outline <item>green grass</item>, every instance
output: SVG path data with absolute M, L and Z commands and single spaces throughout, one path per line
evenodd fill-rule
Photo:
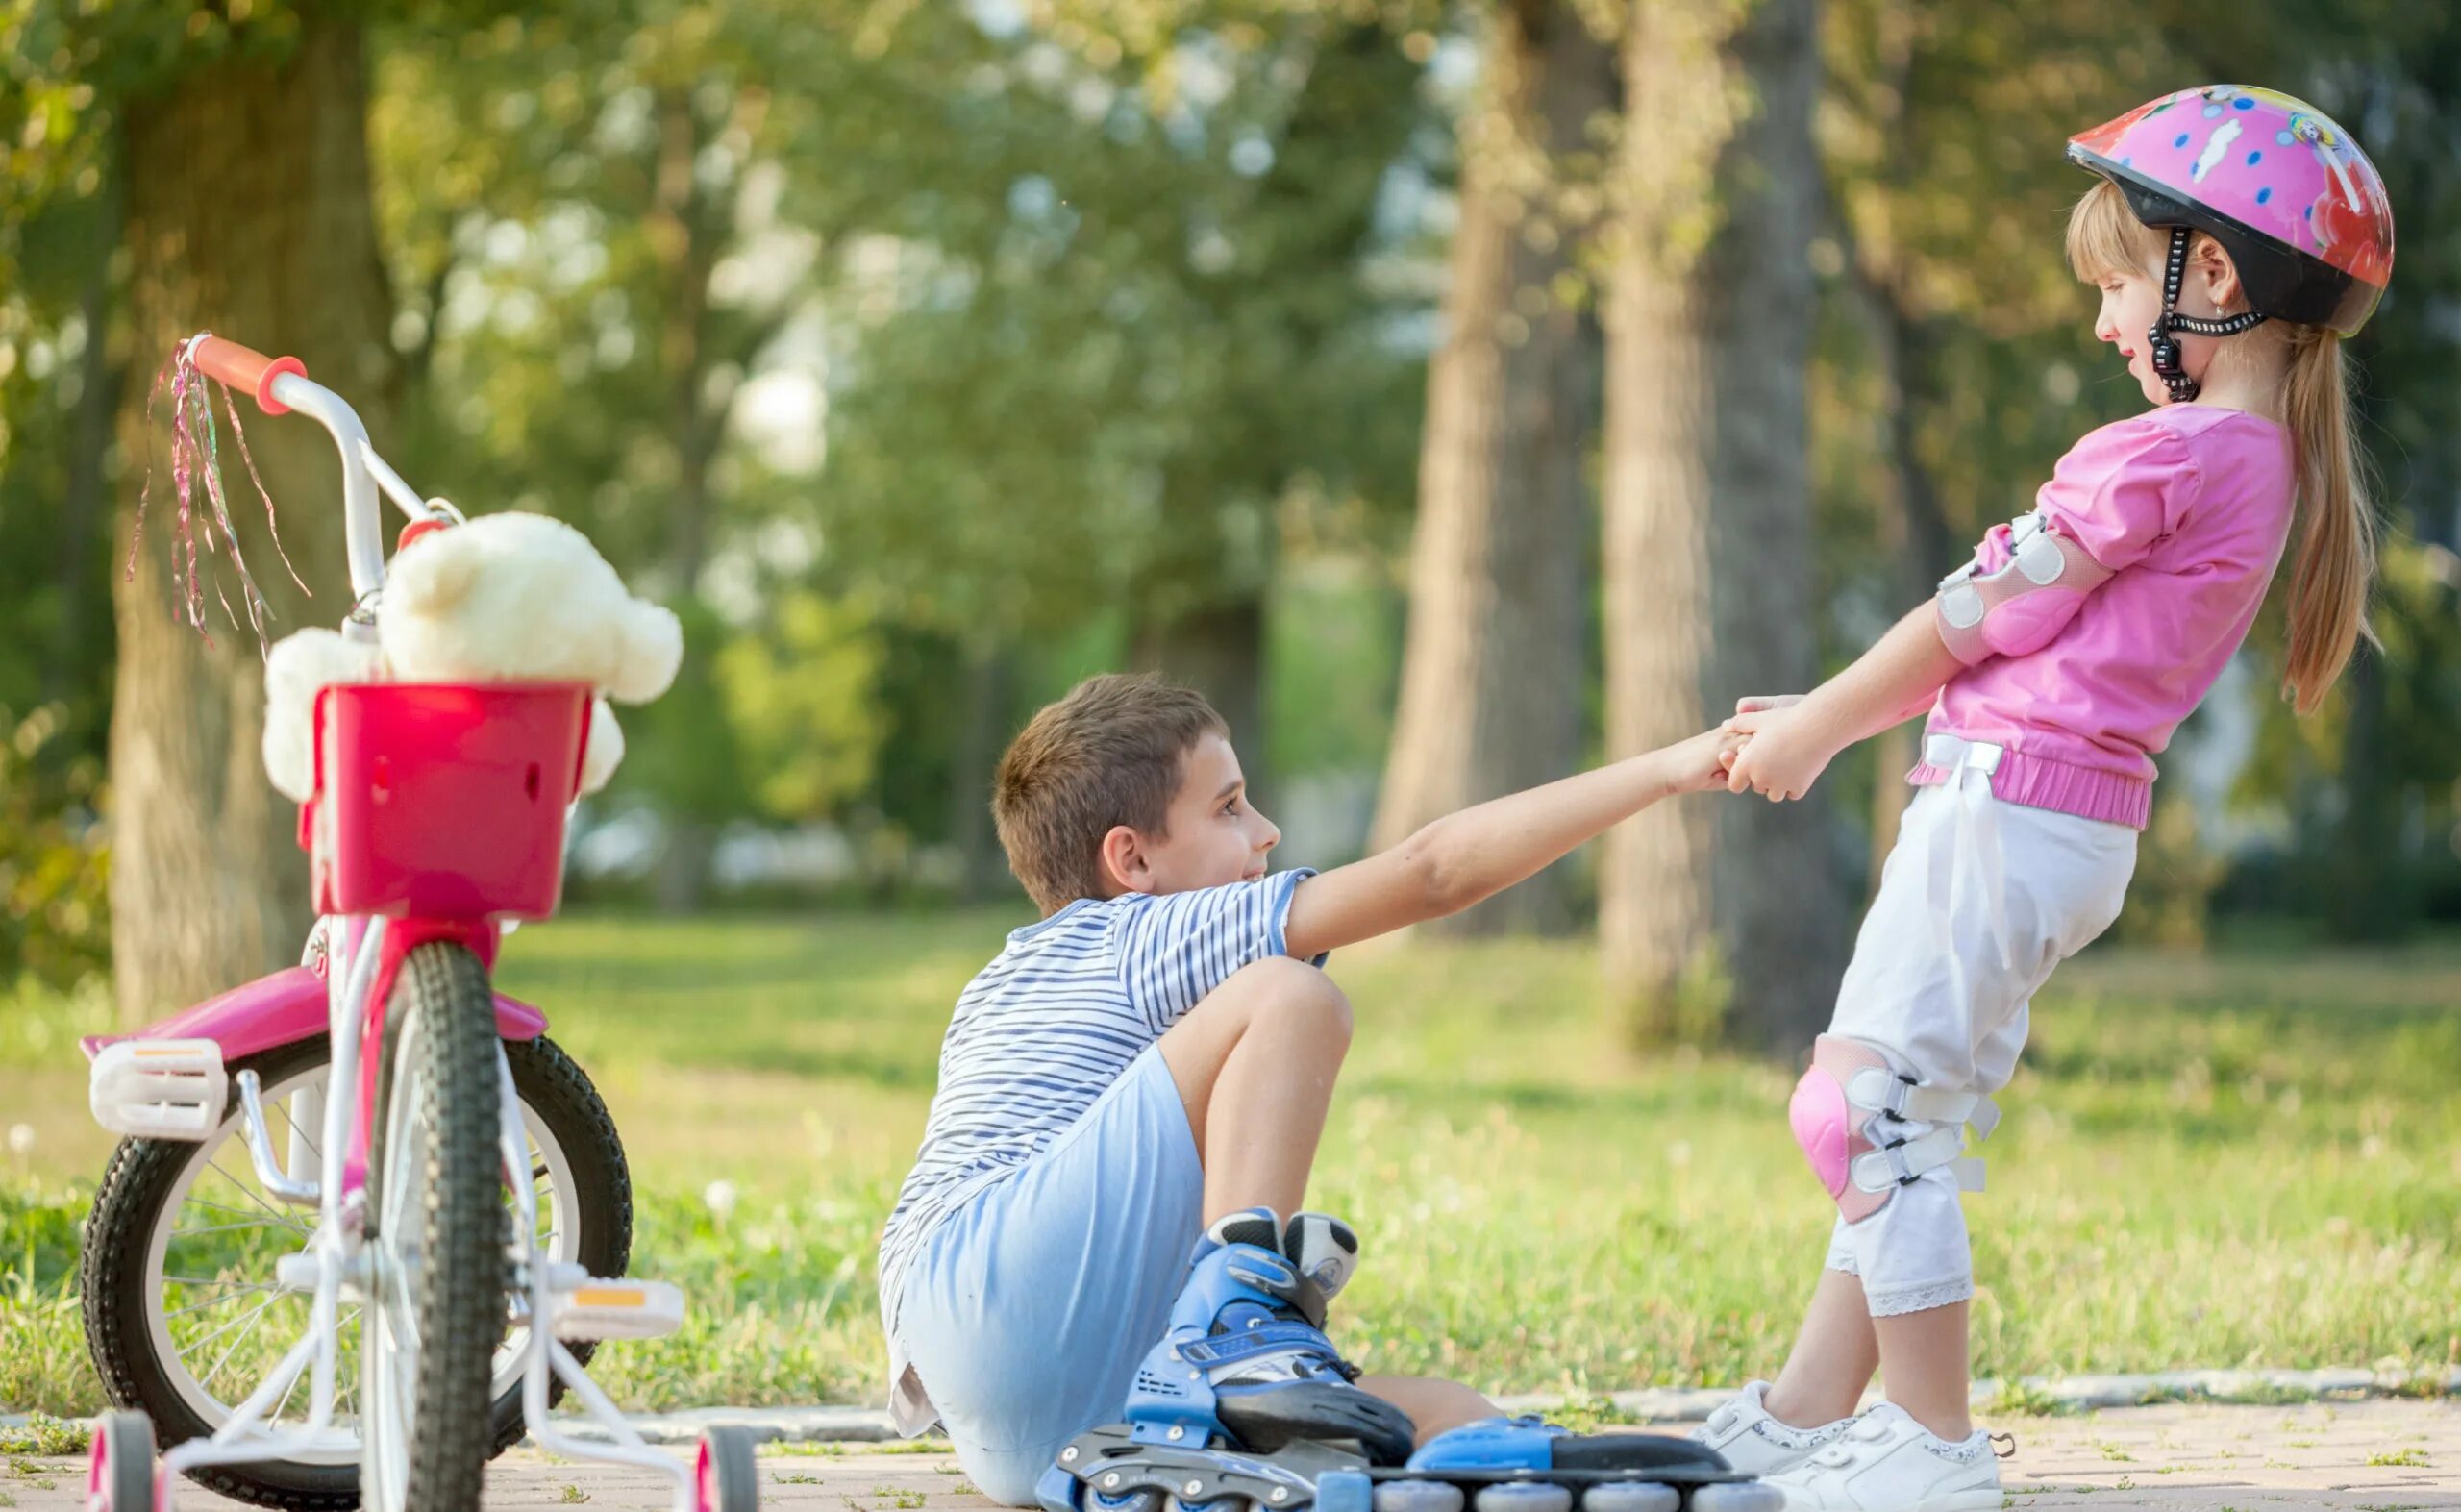
M 2449 1300 L 2461 1244 L 2461 949 L 2363 955 L 2241 950 L 2218 960 L 2098 952 L 2069 966 L 2035 1006 L 2035 1039 L 1990 1147 L 1992 1191 L 1968 1201 L 1977 1247 L 1976 1375 L 2003 1378 L 2076 1371 L 2445 1363 L 2461 1355 Z M 1311 1200 L 1357 1221 L 1369 1250 L 1336 1331 L 1360 1364 L 1583 1400 L 1627 1385 L 1732 1382 L 1780 1360 L 1831 1219 L 1785 1131 L 1786 1068 L 1693 1053 L 1638 1054 L 1602 1024 L 1593 953 L 1574 943 L 1380 944 L 1335 961 L 1359 1021 Z M 584 917 L 520 933 L 509 944 L 503 984 L 547 1006 L 558 1037 L 592 1072 L 625 1133 L 641 1197 L 636 1269 L 683 1284 L 693 1307 L 680 1336 L 607 1347 L 593 1373 L 630 1406 L 879 1400 L 882 1382 L 872 1245 L 919 1134 L 950 1003 L 1015 917 L 978 915 L 668 923 Z M 108 1021 L 103 1000 L 21 993 L 0 1007 L 0 1123 L 28 1122 L 36 1146 L 0 1163 L 0 1409 L 87 1413 L 98 1404 L 71 1293 L 78 1225 L 110 1144 L 87 1118 L 74 1036 Z M 723 1178 L 739 1196 L 723 1217 L 704 1198 Z

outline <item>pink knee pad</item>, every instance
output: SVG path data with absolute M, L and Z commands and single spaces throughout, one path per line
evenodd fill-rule
M 1852 1039 L 1824 1035 L 1816 1040 L 1812 1063 L 1790 1100 L 1789 1119 L 1798 1143 L 1849 1223 L 1857 1222 L 1885 1207 L 1898 1188 L 1932 1171 L 1946 1169 L 1960 1190 L 1982 1190 L 1981 1161 L 1962 1154 L 1968 1129 L 1986 1137 L 1999 1116 L 1989 1098 L 1973 1092 L 1923 1084 L 1899 1072 L 1877 1047 Z M 1869 1131 L 1881 1114 L 1891 1119 L 1885 1143 L 1874 1143 Z
M 1789 1103 L 1789 1121 L 1796 1139 L 1815 1173 L 1849 1222 L 1856 1222 L 1885 1206 L 1895 1190 L 1865 1191 L 1851 1178 L 1853 1159 L 1875 1149 L 1863 1132 L 1871 1112 L 1853 1106 L 1847 1090 L 1859 1073 L 1874 1069 L 1894 1074 L 1885 1057 L 1871 1046 L 1825 1034 L 1816 1039 L 1811 1066 L 1798 1083 Z

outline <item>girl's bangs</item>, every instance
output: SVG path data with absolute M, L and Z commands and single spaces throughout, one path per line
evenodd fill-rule
M 2082 283 L 2097 284 L 2107 278 L 2126 274 L 2150 275 L 2160 266 L 2164 246 L 2161 233 L 2137 220 L 2117 186 L 2102 178 L 2074 206 L 2066 228 L 2065 252 L 2073 272 Z

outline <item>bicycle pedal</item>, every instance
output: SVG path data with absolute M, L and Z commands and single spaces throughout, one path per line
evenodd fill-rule
M 104 1047 L 95 1056 L 89 1072 L 89 1106 L 97 1122 L 110 1131 L 128 1136 L 192 1142 L 203 1141 L 222 1121 L 228 1102 L 228 1081 L 218 1042 L 209 1039 L 125 1040 Z
M 684 1311 L 684 1294 L 673 1284 L 655 1281 L 589 1278 L 553 1295 L 554 1335 L 567 1342 L 664 1336 L 680 1326 Z

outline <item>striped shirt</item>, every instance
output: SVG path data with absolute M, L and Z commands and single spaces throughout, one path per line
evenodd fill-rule
M 884 1228 L 880 1251 L 880 1297 L 892 1350 L 892 1381 L 903 1372 L 894 1345 L 898 1301 L 907 1271 L 932 1232 L 971 1200 L 1027 1164 L 1081 1116 L 1145 1049 L 1232 973 L 1258 959 L 1285 954 L 1283 930 L 1294 887 L 1313 871 L 1300 867 L 1249 881 L 1163 895 L 1129 894 L 1107 900 L 1080 899 L 1043 921 L 1012 931 L 1006 947 L 961 992 L 943 1044 L 936 1090 L 916 1160 Z

